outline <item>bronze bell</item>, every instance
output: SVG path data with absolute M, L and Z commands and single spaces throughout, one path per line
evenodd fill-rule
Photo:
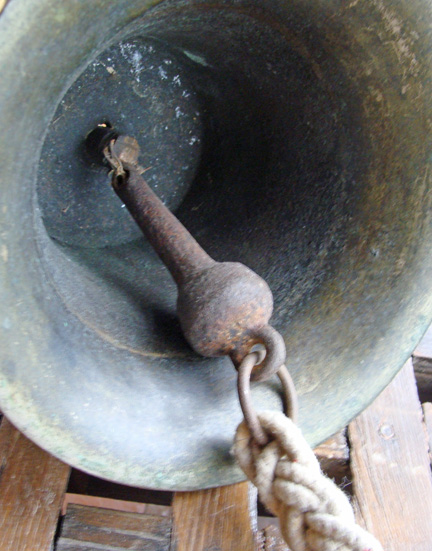
M 374 399 L 410 355 L 432 318 L 431 133 L 432 104 L 432 6 L 427 0 L 257 0 L 151 0 L 81 1 L 11 0 L 0 17 L 0 121 L 1 239 L 0 252 L 2 321 L 0 407 L 9 418 L 34 441 L 70 464 L 101 477 L 136 486 L 160 489 L 195 489 L 232 483 L 244 478 L 229 454 L 234 431 L 241 418 L 235 386 L 236 373 L 229 357 L 206 359 L 193 352 L 183 337 L 176 314 L 177 291 L 173 280 L 110 188 L 107 172 L 84 148 L 85 137 L 100 124 L 138 138 L 145 179 L 208 252 L 217 261 L 243 262 L 266 280 L 274 295 L 273 325 L 285 338 L 288 366 L 300 395 L 299 423 L 311 446 L 335 433 Z M 257 409 L 281 408 L 278 381 L 273 379 L 253 389 Z

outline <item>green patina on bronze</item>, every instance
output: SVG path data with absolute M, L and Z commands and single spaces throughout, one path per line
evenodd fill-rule
M 235 388 L 235 372 L 229 359 L 202 359 L 185 344 L 175 315 L 176 285 L 143 238 L 139 236 L 109 186 L 109 178 L 81 155 L 80 143 L 101 117 L 139 139 L 146 180 L 161 194 L 199 243 L 218 261 L 244 262 L 268 282 L 276 301 L 271 322 L 285 337 L 289 367 L 300 395 L 299 423 L 312 446 L 331 435 L 371 402 L 407 359 L 432 318 L 431 221 L 432 7 L 427 0 L 361 0 L 349 3 L 332 0 L 226 2 L 122 0 L 60 3 L 49 0 L 11 0 L 0 18 L 0 201 L 1 354 L 0 407 L 28 436 L 67 462 L 102 477 L 137 486 L 171 489 L 194 489 L 232 483 L 243 478 L 228 452 L 241 415 Z M 281 408 L 276 379 L 253 389 L 256 408 Z M 134 128 L 129 121 L 133 113 L 140 114 Z

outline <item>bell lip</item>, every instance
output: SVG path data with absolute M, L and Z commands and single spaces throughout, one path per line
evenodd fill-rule
M 60 459 L 78 468 L 95 475 L 109 480 L 139 487 L 158 489 L 192 490 L 233 483 L 245 479 L 237 468 L 233 468 L 232 480 L 224 480 L 219 484 L 211 484 L 206 486 L 204 481 L 199 482 L 195 485 L 160 485 L 144 481 L 145 476 L 129 477 L 119 472 L 114 477 L 109 474 L 110 460 L 105 457 L 105 469 L 102 465 L 100 470 L 90 468 L 80 456 L 79 450 L 74 454 L 70 455 L 68 451 L 63 449 L 59 454 L 56 450 L 58 446 L 56 440 L 43 430 L 44 422 L 36 414 L 17 408 L 13 389 L 8 390 L 5 384 L 0 391 L 2 395 L 3 412 L 19 429 L 42 447 Z M 357 404 L 362 404 L 361 409 L 367 407 L 398 372 L 426 331 L 432 318 L 432 303 L 431 296 L 422 304 L 417 317 L 411 308 L 410 321 L 416 320 L 416 331 L 405 338 L 396 368 L 392 357 L 393 367 L 382 371 L 380 378 L 380 385 L 366 398 L 362 397 Z M 32 0 L 15 0 L 7 6 L 6 12 L 0 17 L 1 36 L 3 34 L 3 44 L 14 39 L 11 29 L 13 20 L 22 16 L 34 6 L 39 5 L 41 10 L 45 6 L 55 10 L 55 3 L 51 0 L 40 0 L 36 3 Z M 347 424 L 360 410 L 352 411 L 345 415 L 344 420 L 333 423 L 326 421 L 328 428 L 328 435 L 320 439 L 323 440 Z M 428 274 L 422 273 L 423 286 L 430 274 L 430 268 Z M 310 439 L 310 443 L 313 447 L 321 442 Z M 70 434 L 71 450 L 76 443 Z M 2 59 L 2 51 L 0 47 L 0 64 Z
M 132 487 L 157 491 L 195 491 L 209 489 L 243 482 L 248 479 L 238 465 L 233 464 L 229 472 L 229 476 L 225 475 L 221 480 L 208 482 L 201 478 L 195 482 L 167 483 L 156 484 L 154 475 L 147 480 L 144 471 L 137 476 L 128 476 L 121 470 L 113 473 L 110 469 L 111 465 L 109 461 L 101 462 L 97 469 L 89 467 L 85 459 L 77 460 L 81 455 L 83 450 L 78 447 L 75 452 L 70 453 L 76 443 L 71 439 L 68 447 L 60 452 L 56 452 L 57 442 L 56 437 L 50 438 L 42 427 L 44 422 L 39 423 L 36 416 L 27 415 L 21 416 L 13 400 L 10 401 L 12 408 L 9 413 L 8 400 L 2 398 L 2 403 L 6 405 L 2 412 L 7 419 L 26 436 L 40 447 L 61 461 L 88 474 L 107 481 Z M 348 426 L 361 412 L 357 412 L 347 416 L 344 422 L 326 426 L 329 428 L 327 435 L 316 441 L 308 439 L 309 445 L 314 449 L 338 432 Z M 380 389 L 363 404 L 362 411 L 367 408 L 396 376 L 411 356 L 410 354 L 403 364 Z M 32 426 L 29 426 L 29 421 L 33 421 Z M 233 445 L 235 435 L 233 432 Z

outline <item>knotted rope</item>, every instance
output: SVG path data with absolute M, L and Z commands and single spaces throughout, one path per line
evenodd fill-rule
M 265 446 L 258 446 L 252 438 L 247 424 L 243 422 L 238 427 L 235 438 L 234 453 L 241 467 L 247 476 L 257 487 L 261 500 L 268 509 L 279 518 L 281 533 L 292 551 L 383 551 L 380 543 L 370 534 L 355 523 L 353 511 L 347 497 L 333 482 L 322 473 L 317 459 L 297 426 L 281 412 L 265 412 L 257 413 L 262 428 L 270 439 Z

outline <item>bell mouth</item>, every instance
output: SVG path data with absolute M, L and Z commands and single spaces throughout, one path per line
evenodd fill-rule
M 48 268 L 68 308 L 112 343 L 141 355 L 179 356 L 202 362 L 185 345 L 175 316 L 176 288 L 164 267 L 146 242 L 132 218 L 110 188 L 108 170 L 86 154 L 85 139 L 98 123 L 112 126 L 119 133 L 137 136 L 142 153 L 140 160 L 147 182 L 215 259 L 241 262 L 265 277 L 275 294 L 274 322 L 280 329 L 288 326 L 296 304 L 304 300 L 322 280 L 325 265 L 346 239 L 347 228 L 361 198 L 352 191 L 364 177 L 362 170 L 371 149 L 360 115 L 360 99 L 343 67 L 336 60 L 326 59 L 332 72 L 324 73 L 301 42 L 279 24 L 274 15 L 255 8 L 239 9 L 220 3 L 213 6 L 179 5 L 168 10 L 163 3 L 149 12 L 87 65 L 62 98 L 46 133 L 38 170 L 37 197 L 44 228 L 60 250 L 49 249 Z
M 139 139 L 146 179 L 215 260 L 241 261 L 267 280 L 276 300 L 272 323 L 284 336 L 288 352 L 287 364 L 300 394 L 300 426 L 311 445 L 316 445 L 342 427 L 382 390 L 412 351 L 432 317 L 431 270 L 431 116 L 430 8 L 426 0 L 385 3 L 385 7 L 334 2 L 212 2 L 119 0 L 111 3 L 59 4 L 53 0 L 11 2 L 0 19 L 0 128 L 14 130 L 0 136 L 0 158 L 5 186 L 1 224 L 6 250 L 2 249 L 0 298 L 7 314 L 2 348 L 0 403 L 3 410 L 22 431 L 63 460 L 93 474 L 127 484 L 158 489 L 195 489 L 232 483 L 243 479 L 228 451 L 241 414 L 235 389 L 236 374 L 229 360 L 199 358 L 187 347 L 175 318 L 175 285 L 109 188 L 107 172 L 85 156 L 82 143 L 96 124 L 105 123 Z M 276 380 L 253 389 L 256 409 L 282 408 Z

